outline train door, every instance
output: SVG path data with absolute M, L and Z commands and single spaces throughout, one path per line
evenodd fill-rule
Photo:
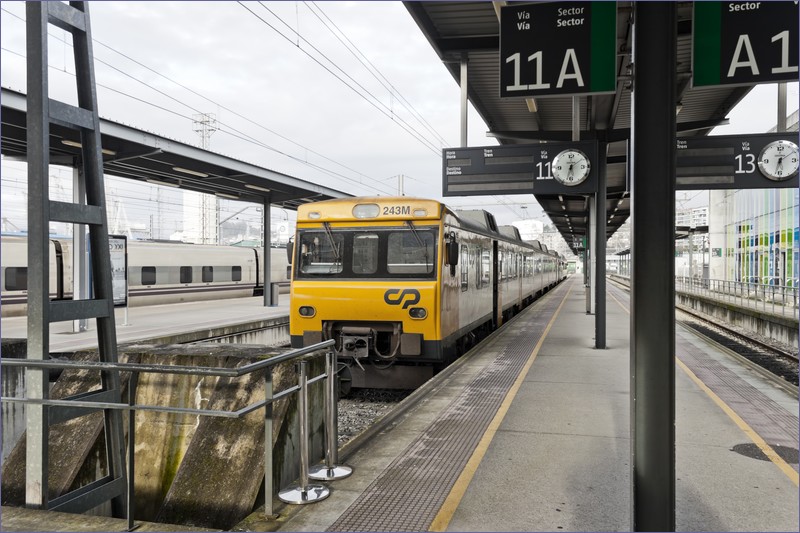
M 494 329 L 502 325 L 502 315 L 501 308 L 502 304 L 500 300 L 500 271 L 498 241 L 495 240 L 491 242 L 493 247 L 492 262 L 492 286 L 493 296 L 492 300 L 493 304 L 493 321 Z

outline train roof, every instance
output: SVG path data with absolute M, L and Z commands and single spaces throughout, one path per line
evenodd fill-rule
M 458 210 L 453 212 L 461 222 L 462 226 L 486 233 L 491 234 L 499 234 L 498 226 L 493 215 L 485 210 Z
M 520 235 L 518 228 L 512 225 L 505 225 L 498 228 L 501 235 L 503 235 L 511 239 L 523 242 Z
M 298 207 L 297 216 L 297 223 L 311 223 L 323 221 L 344 222 L 363 221 L 371 219 L 394 220 L 439 220 L 445 207 L 442 203 L 434 200 L 403 196 L 395 197 L 364 197 L 344 198 L 327 200 L 306 204 Z

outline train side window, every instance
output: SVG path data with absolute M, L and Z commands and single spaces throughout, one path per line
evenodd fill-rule
M 146 267 L 142 267 L 141 271 L 141 275 L 142 285 L 156 285 L 156 267 L 152 266 L 148 266 Z
M 213 269 L 214 271 L 213 266 L 203 266 L 202 269 L 202 282 L 213 282 L 214 278 Z
M 242 280 L 242 270 L 241 266 L 233 266 L 232 268 L 231 266 L 231 271 L 232 281 L 237 282 Z
M 492 262 L 491 254 L 489 250 L 482 250 L 481 261 L 481 286 L 490 286 L 490 281 Z
M 192 266 L 180 266 L 180 283 L 187 284 L 192 282 L 193 277 Z
M 4 289 L 10 291 L 27 290 L 27 267 L 7 267 L 4 272 L 5 274 Z
M 373 233 L 354 234 L 353 241 L 352 270 L 354 274 L 373 274 L 377 272 L 378 262 L 379 238 L 377 234 Z
M 461 247 L 461 256 L 460 260 L 461 266 L 461 291 L 468 291 L 469 277 L 470 249 L 465 243 Z
M 473 257 L 475 264 L 475 285 L 476 289 L 481 289 L 481 277 L 482 271 L 480 262 L 481 252 L 481 248 L 476 248 L 474 251 L 474 257 Z

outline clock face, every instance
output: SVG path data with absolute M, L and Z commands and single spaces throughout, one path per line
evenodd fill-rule
M 798 153 L 798 147 L 794 142 L 783 140 L 777 140 L 766 145 L 762 150 L 759 156 L 758 163 L 759 169 L 764 176 L 775 181 L 782 181 L 790 178 L 797 174 L 800 163 L 800 156 Z
M 568 186 L 574 186 L 583 182 L 588 178 L 590 171 L 590 163 L 588 158 L 582 151 L 575 149 L 568 149 L 561 152 L 554 158 L 551 171 L 554 178 L 559 182 Z

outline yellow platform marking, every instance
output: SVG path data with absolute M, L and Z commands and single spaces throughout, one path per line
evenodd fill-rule
M 550 320 L 520 373 L 501 404 L 495 416 L 491 422 L 459 477 L 456 481 L 439 511 L 429 527 L 429 531 L 441 532 L 446 530 L 488 448 L 511 405 L 550 330 L 568 297 L 572 288 L 571 284 L 561 303 Z
M 675 359 L 677 364 L 691 380 L 695 382 L 699 388 L 705 392 L 710 398 L 758 447 L 797 487 L 800 482 L 800 477 L 798 473 L 776 453 L 774 449 L 730 407 L 715 393 L 684 363 L 676 356 Z M 620 306 L 625 312 L 630 313 L 629 309 L 624 306 L 613 294 L 608 293 Z

